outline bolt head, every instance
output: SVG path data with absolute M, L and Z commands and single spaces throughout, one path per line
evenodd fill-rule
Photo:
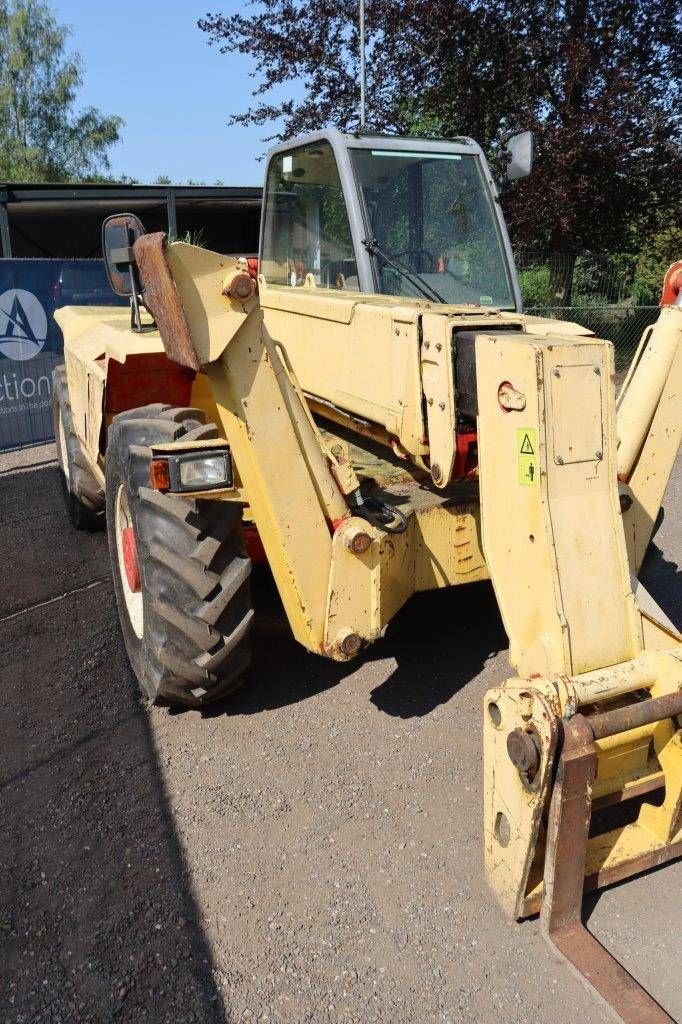
M 339 647 L 344 656 L 348 658 L 352 658 L 358 654 L 362 646 L 362 639 L 357 633 L 349 632 L 340 640 Z
M 222 293 L 233 300 L 243 302 L 247 301 L 256 293 L 256 282 L 252 279 L 248 273 L 243 272 L 230 275 L 224 280 Z
M 512 763 L 520 773 L 533 777 L 537 773 L 540 763 L 540 752 L 537 741 L 533 734 L 520 728 L 516 728 L 507 735 L 507 752 Z
M 365 531 L 358 531 L 347 538 L 346 545 L 349 550 L 355 554 L 363 554 L 368 551 L 372 543 L 372 537 Z

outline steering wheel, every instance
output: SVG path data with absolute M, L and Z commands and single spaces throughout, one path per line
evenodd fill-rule
M 413 269 L 412 258 L 414 256 L 421 258 L 425 257 L 430 265 L 432 271 L 425 272 L 432 272 L 436 265 L 436 261 L 432 253 L 425 249 L 421 248 L 405 248 L 405 249 L 387 253 L 393 258 L 398 259 L 404 257 L 408 258 L 408 263 L 409 269 Z M 413 271 L 418 274 L 421 271 Z

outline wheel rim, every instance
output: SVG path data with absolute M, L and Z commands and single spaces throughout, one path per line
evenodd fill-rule
M 66 439 L 66 435 L 63 420 L 63 411 L 60 405 L 59 411 L 58 424 L 58 439 L 60 454 L 61 466 L 67 485 L 70 485 L 70 475 L 67 444 Z
M 144 620 L 143 597 L 141 589 L 133 589 L 135 584 L 131 576 L 131 566 L 130 561 L 131 555 L 130 542 L 134 543 L 134 533 L 125 533 L 133 529 L 133 522 L 127 495 L 122 484 L 118 490 L 116 498 L 115 515 L 116 544 L 117 550 L 119 574 L 127 613 L 131 626 L 138 639 L 142 638 L 143 634 Z M 126 546 L 128 558 L 126 563 Z

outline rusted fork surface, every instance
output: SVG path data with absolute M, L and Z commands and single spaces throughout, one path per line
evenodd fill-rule
M 594 742 L 596 733 L 602 738 L 630 728 L 682 714 L 682 694 L 676 694 L 644 701 L 629 709 L 608 712 L 590 720 L 580 714 L 564 724 L 564 740 L 550 809 L 544 879 L 544 895 L 541 912 L 541 922 L 544 933 L 582 977 L 627 1024 L 676 1024 L 664 1010 L 586 929 L 581 916 L 585 869 L 591 812 L 591 791 L 597 768 L 597 752 Z M 628 874 L 635 874 L 680 855 L 679 843 L 636 860 Z M 628 713 L 635 719 L 633 724 L 623 718 Z

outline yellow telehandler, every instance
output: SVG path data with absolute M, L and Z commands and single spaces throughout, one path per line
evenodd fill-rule
M 65 495 L 74 525 L 89 526 L 106 517 L 115 591 L 127 652 L 144 693 L 152 699 L 199 707 L 237 688 L 249 666 L 250 563 L 265 558 L 274 576 L 293 634 L 309 651 L 342 661 L 360 655 L 414 592 L 491 579 L 509 639 L 513 676 L 486 694 L 483 711 L 485 860 L 490 885 L 510 917 L 537 914 L 551 942 L 626 1022 L 669 1022 L 668 1015 L 582 926 L 582 894 L 682 855 L 682 645 L 679 634 L 637 579 L 680 443 L 682 263 L 669 270 L 658 322 L 646 331 L 616 403 L 613 346 L 576 324 L 525 316 L 495 183 L 481 149 L 467 137 L 440 141 L 326 131 L 276 148 L 268 156 L 258 265 L 150 234 L 128 213 L 106 220 L 102 246 L 114 291 L 131 297 L 131 309 L 67 307 L 55 314 L 65 338 L 65 365 L 54 372 L 55 427 Z M 509 179 L 529 172 L 527 137 L 510 143 Z

